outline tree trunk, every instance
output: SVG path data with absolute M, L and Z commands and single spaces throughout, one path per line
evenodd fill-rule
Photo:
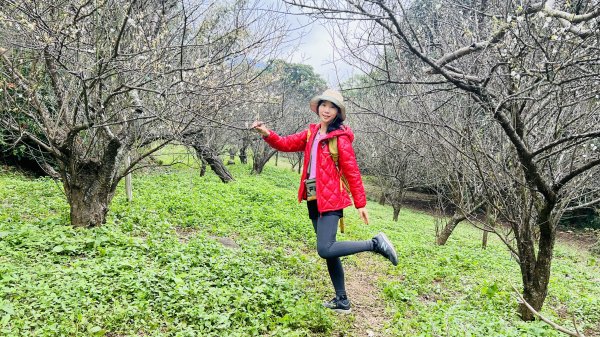
M 227 165 L 234 165 L 235 163 L 235 155 L 236 151 L 234 149 L 230 149 L 229 152 L 229 159 L 227 163 Z
M 109 205 L 114 193 L 107 193 L 103 192 L 99 193 L 88 193 L 91 187 L 84 187 L 82 188 L 72 188 L 67 191 L 66 190 L 70 205 L 70 214 L 72 227 L 95 227 L 105 223 Z
M 255 152 L 254 157 L 251 174 L 261 174 L 266 164 L 270 159 L 271 157 L 277 153 L 277 151 L 270 151 L 268 150 L 264 152 Z
M 240 162 L 243 164 L 247 164 L 247 149 L 248 147 L 251 143 L 249 136 L 248 137 L 247 135 L 242 138 L 242 145 L 239 150 L 239 154 Z
M 70 206 L 71 225 L 75 227 L 94 227 L 102 225 L 106 220 L 106 215 L 121 176 L 118 171 L 124 164 L 126 154 L 129 150 L 120 140 L 113 138 L 106 142 L 100 154 L 95 158 L 81 159 L 85 150 L 79 143 L 75 143 L 69 148 L 71 152 L 69 156 L 58 162 L 62 181 L 66 196 Z
M 467 218 L 463 215 L 457 212 L 455 212 L 451 218 L 436 239 L 436 243 L 439 245 L 445 245 L 449 237 L 459 223 L 466 219 Z
M 385 206 L 386 199 L 386 195 L 384 191 L 382 191 L 380 195 L 379 201 L 378 203 L 383 206 Z
M 486 203 L 485 211 L 486 215 L 486 223 L 490 230 L 495 227 L 497 216 L 492 206 L 488 203 Z M 485 229 L 484 229 L 483 233 L 482 244 L 482 248 L 485 249 L 487 248 L 487 245 L 489 230 Z
M 536 225 L 540 229 L 539 238 L 539 246 L 537 259 L 535 253 L 535 236 L 530 224 L 522 224 L 523 230 L 516 236 L 519 254 L 520 265 L 523 283 L 523 297 L 536 311 L 540 311 L 547 295 L 549 281 L 556 233 L 552 222 L 551 213 L 555 205 L 551 202 L 547 202 L 539 213 Z M 528 321 L 534 320 L 535 316 L 529 311 L 525 305 L 521 304 L 519 308 L 519 312 L 523 320 Z
M 393 221 L 397 222 L 399 217 L 399 214 L 401 209 L 401 205 L 397 204 L 394 204 L 393 207 Z
M 116 173 L 116 168 L 111 167 L 110 163 L 102 164 L 99 161 L 89 160 L 87 162 L 68 166 L 74 169 L 67 173 L 63 169 L 63 184 L 70 207 L 70 215 L 72 227 L 94 227 L 99 226 L 105 223 L 109 205 L 114 195 L 116 187 L 115 179 Z
M 259 157 L 255 155 L 253 162 L 251 174 L 261 174 L 265 166 L 269 159 L 269 157 Z
M 380 178 L 379 184 L 378 184 L 381 189 L 381 194 L 379 200 L 379 204 L 383 206 L 385 205 L 389 198 L 389 189 L 381 179 L 383 179 L 384 178 Z
M 474 214 L 484 205 L 484 202 L 480 202 L 467 211 L 465 212 L 460 210 L 460 207 L 457 206 L 452 217 L 447 223 L 443 230 L 439 234 L 436 239 L 436 243 L 439 245 L 445 245 L 450 236 L 458 224 Z
M 486 249 L 487 247 L 488 237 L 488 233 L 490 233 L 486 230 L 483 230 L 482 243 L 482 249 Z
M 125 179 L 126 193 L 128 202 L 131 202 L 133 198 L 132 191 L 132 173 L 130 172 L 126 175 Z M 127 155 L 125 159 L 125 167 L 129 167 L 131 163 L 131 159 L 130 155 Z
M 239 154 L 240 162 L 243 164 L 247 164 L 247 155 L 246 153 L 247 147 L 243 147 L 239 150 Z
M 221 159 L 210 147 L 202 145 L 193 145 L 194 149 L 195 149 L 198 156 L 209 165 L 215 174 L 220 178 L 223 183 L 227 183 L 234 180 L 233 176 L 232 176 L 223 163 Z
M 395 196 L 392 198 L 393 214 L 393 221 L 397 222 L 398 220 L 399 214 L 401 210 L 404 196 L 404 184 L 402 184 L 401 188 L 400 188 L 395 192 Z
M 200 173 L 200 177 L 204 177 L 206 173 L 207 163 L 202 159 L 199 161 L 201 162 Z

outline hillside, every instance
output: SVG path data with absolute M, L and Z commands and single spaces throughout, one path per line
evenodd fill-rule
M 362 225 L 353 209 L 346 210 L 347 234 L 338 234 L 338 240 L 365 240 L 384 229 L 398 250 L 399 265 L 395 268 L 378 256 L 365 253 L 343 259 L 349 295 L 354 304 L 353 313 L 346 316 L 333 315 L 319 304 L 333 295 L 325 264 L 314 250 L 316 244 L 305 206 L 295 201 L 298 174 L 268 166 L 261 176 L 248 176 L 249 167 L 239 165 L 232 168 L 237 181 L 224 185 L 212 174 L 200 178 L 194 170 L 176 168 L 134 176 L 134 201 L 128 204 L 122 187 L 118 190 L 104 226 L 92 229 L 73 229 L 68 224 L 69 209 L 59 184 L 49 179 L 31 179 L 12 173 L 0 174 L 0 336 L 377 336 L 560 336 L 542 322 L 524 323 L 516 315 L 517 304 L 510 285 L 521 286 L 518 266 L 498 238 L 491 238 L 486 250 L 480 249 L 480 232 L 465 225 L 460 226 L 445 247 L 434 246 L 434 217 L 419 211 L 403 210 L 397 223 L 391 221 L 391 209 L 371 202 L 369 208 L 371 224 Z M 558 243 L 549 292 L 543 314 L 572 329 L 572 314 L 588 336 L 600 336 L 600 261 L 585 250 Z

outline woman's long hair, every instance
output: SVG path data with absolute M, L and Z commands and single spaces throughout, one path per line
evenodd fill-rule
M 332 101 L 332 103 L 337 110 L 337 112 L 336 116 L 332 122 L 328 125 L 327 129 L 327 133 L 340 129 L 343 127 L 343 121 L 340 117 L 340 113 L 341 109 L 334 103 Z M 323 100 L 318 101 L 317 109 L 322 104 Z

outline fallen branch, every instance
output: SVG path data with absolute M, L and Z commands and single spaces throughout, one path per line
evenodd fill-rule
M 512 287 L 515 291 L 517 297 L 517 301 L 521 304 L 524 304 L 528 309 L 532 313 L 546 323 L 555 329 L 566 334 L 570 336 L 579 337 L 585 337 L 579 330 L 575 321 L 575 317 L 573 317 L 573 323 L 576 330 L 575 332 L 569 330 L 562 326 L 555 323 L 538 312 L 523 298 L 521 294 L 513 284 Z

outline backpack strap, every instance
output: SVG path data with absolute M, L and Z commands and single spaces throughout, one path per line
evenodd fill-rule
M 339 154 L 337 142 L 337 136 L 329 139 L 328 144 L 329 150 L 331 157 L 334 162 L 337 169 L 340 170 L 339 165 Z M 346 189 L 346 190 L 350 195 L 350 191 L 349 184 L 346 178 L 340 173 L 340 185 L 341 189 L 342 187 Z
M 337 170 L 340 171 L 339 164 L 339 154 L 337 141 L 339 137 L 335 136 L 328 140 L 328 146 L 331 157 L 335 164 Z M 346 178 L 340 173 L 340 189 L 345 188 L 348 194 L 351 195 L 349 184 Z M 341 233 L 345 233 L 345 226 L 343 217 L 341 217 L 339 221 L 339 225 Z
M 307 169 L 307 175 L 310 174 L 311 164 L 311 158 L 312 150 L 310 154 L 309 152 L 308 164 Z M 310 128 L 309 126 L 307 133 L 306 143 L 308 144 L 310 140 L 311 132 Z
M 336 166 L 336 168 L 338 168 L 338 164 L 339 156 L 337 140 L 337 136 L 333 137 L 328 140 L 328 145 L 330 154 Z

